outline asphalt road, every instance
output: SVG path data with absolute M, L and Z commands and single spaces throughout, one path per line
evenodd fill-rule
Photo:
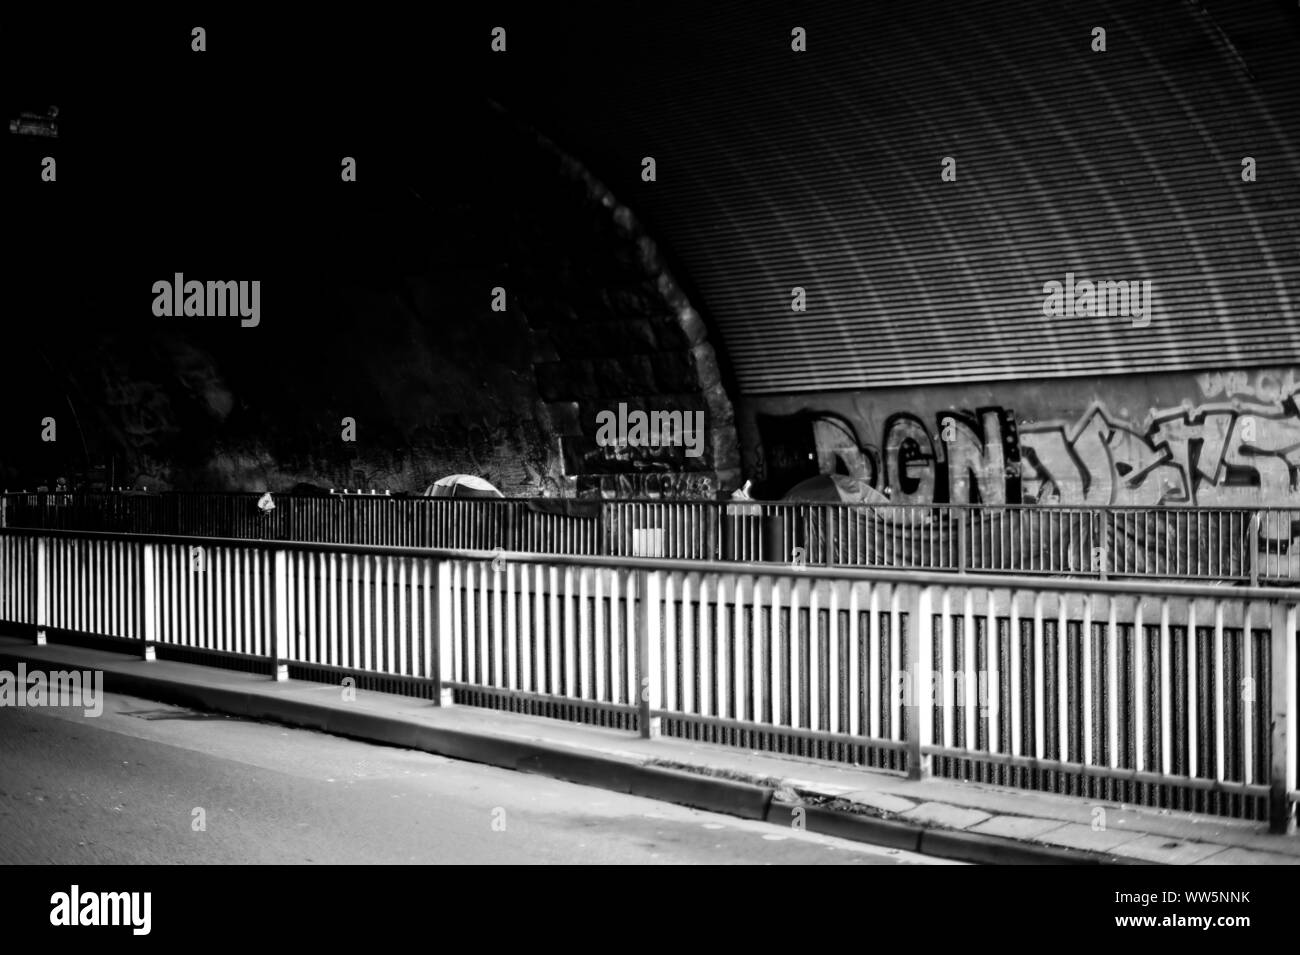
M 530 775 L 273 725 L 208 714 L 107 693 L 103 715 L 93 719 L 77 709 L 0 707 L 0 864 L 322 863 L 745 864 L 943 864 L 939 860 L 734 818 Z

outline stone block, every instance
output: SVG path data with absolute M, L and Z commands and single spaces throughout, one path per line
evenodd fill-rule
M 677 310 L 676 315 L 676 324 L 681 330 L 688 344 L 692 346 L 708 340 L 708 329 L 699 313 L 693 308 L 686 306 Z
M 653 288 L 642 285 L 627 285 L 603 289 L 599 297 L 603 305 L 605 318 L 645 317 L 662 310 L 663 306 L 661 298 Z
M 574 400 L 561 402 L 539 403 L 543 411 L 544 426 L 550 434 L 570 436 L 583 434 L 583 430 L 580 415 L 580 404 Z
M 700 384 L 694 363 L 685 353 L 679 351 L 655 353 L 650 359 L 653 367 L 657 389 L 661 392 L 681 392 L 697 390 Z
M 689 306 L 689 302 L 684 293 L 667 271 L 663 271 L 658 274 L 655 284 L 659 294 L 663 301 L 671 308 L 678 311 Z
M 690 354 L 695 367 L 696 375 L 700 386 L 705 389 L 720 384 L 721 377 L 715 352 L 712 345 L 706 341 L 692 347 Z

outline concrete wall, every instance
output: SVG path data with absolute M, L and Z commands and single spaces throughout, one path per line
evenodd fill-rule
M 748 472 L 760 478 L 767 497 L 781 494 L 795 479 L 817 473 L 846 473 L 863 479 L 900 502 L 1054 503 L 1084 505 L 1189 505 L 1228 507 L 1270 505 L 1300 507 L 1300 415 L 1295 398 L 1300 389 L 1300 368 L 1224 368 L 1201 372 L 1142 376 L 1117 376 L 864 391 L 792 397 L 756 396 L 743 402 L 740 419 Z

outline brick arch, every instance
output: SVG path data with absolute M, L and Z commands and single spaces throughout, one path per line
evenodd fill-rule
M 544 135 L 516 121 L 494 103 L 497 114 L 528 138 L 570 188 L 575 216 L 588 225 L 595 248 L 574 250 L 576 268 L 558 284 L 537 293 L 524 282 L 517 301 L 533 338 L 533 366 L 543 427 L 556 438 L 555 485 L 567 495 L 707 497 L 737 487 L 741 480 L 740 453 L 734 414 L 709 328 L 637 215 L 582 163 Z M 703 412 L 706 430 L 702 456 L 694 461 L 674 452 L 631 449 L 615 456 L 595 444 L 597 413 L 623 405 L 630 410 Z
M 361 157 L 364 179 L 331 192 L 282 190 L 263 196 L 265 220 L 288 224 L 268 245 L 265 311 L 259 328 L 214 335 L 211 325 L 155 319 L 130 296 L 114 302 L 113 322 L 98 323 L 73 311 L 77 334 L 63 334 L 49 374 L 24 368 L 0 386 L 16 409 L 0 425 L 0 470 L 14 486 L 32 486 L 56 475 L 113 461 L 114 482 L 158 489 L 286 491 L 301 483 L 418 492 L 448 473 L 474 473 L 512 496 L 660 495 L 699 498 L 733 487 L 740 478 L 733 413 L 708 328 L 637 218 L 582 163 L 504 112 L 485 103 L 458 101 L 433 128 L 396 120 L 383 126 L 396 132 Z M 705 450 L 699 459 L 641 454 L 606 462 L 594 445 L 596 413 L 622 404 L 638 409 L 699 410 L 706 414 Z M 26 422 L 62 412 L 62 394 L 76 402 L 87 445 L 83 452 L 70 421 L 59 420 L 61 441 L 51 449 Z M 184 258 L 188 278 L 237 278 L 204 253 Z M 48 334 L 44 326 L 18 329 L 17 343 Z M 492 309 L 492 288 L 507 289 L 506 311 Z M 341 440 L 342 419 L 356 421 L 356 441 Z

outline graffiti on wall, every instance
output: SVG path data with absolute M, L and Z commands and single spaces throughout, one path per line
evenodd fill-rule
M 1111 415 L 1102 403 L 1093 406 L 1073 424 L 1051 423 L 1024 428 L 1021 437 L 1025 463 L 1025 501 L 1094 505 L 1105 504 L 1149 506 L 1187 504 L 1224 507 L 1243 507 L 1297 503 L 1297 470 L 1300 466 L 1300 414 L 1290 398 L 1281 406 L 1215 403 L 1157 410 L 1139 427 Z
M 638 446 L 626 443 L 602 445 L 584 436 L 561 436 L 559 440 L 563 493 L 584 497 L 640 499 L 710 499 L 716 495 L 716 476 L 700 456 L 687 456 L 683 447 L 670 445 Z
M 693 500 L 712 499 L 717 491 L 716 482 L 712 474 L 700 472 L 679 472 L 645 471 L 647 472 L 591 475 L 583 475 L 572 478 L 574 492 L 581 497 L 597 496 L 608 499 Z
M 1017 424 L 1010 409 L 984 406 L 973 411 L 947 410 L 935 415 L 933 432 L 919 416 L 907 412 L 891 414 L 885 423 L 880 445 L 863 442 L 853 424 L 844 416 L 828 412 L 805 412 L 787 416 L 758 415 L 769 478 L 780 484 L 792 484 L 813 474 L 846 474 L 882 491 L 887 488 L 893 501 L 903 503 L 960 502 L 1017 503 L 1021 500 L 1021 456 Z
M 973 502 L 991 504 L 1020 502 L 1020 458 L 1016 422 L 1010 411 L 999 407 L 986 407 L 971 412 L 947 411 L 935 415 L 935 430 L 932 434 L 920 418 L 908 413 L 895 413 L 886 420 L 882 448 L 885 481 L 893 500 L 904 503 L 928 503 L 934 501 Z
M 885 420 L 878 445 L 864 440 L 849 420 L 836 413 L 805 412 L 792 416 L 758 416 L 767 463 L 806 459 L 821 474 L 844 473 L 864 481 L 901 503 L 1036 503 L 1092 506 L 1111 505 L 1151 506 L 1192 504 L 1217 507 L 1300 506 L 1300 415 L 1294 381 L 1276 375 L 1251 377 L 1236 374 L 1198 377 L 1204 400 L 1150 411 L 1140 422 L 1111 411 L 1104 402 L 1096 402 L 1074 419 L 1017 423 L 1013 410 L 999 407 L 939 411 L 927 421 L 909 411 L 891 414 Z M 802 431 L 812 449 L 806 453 L 790 438 Z

